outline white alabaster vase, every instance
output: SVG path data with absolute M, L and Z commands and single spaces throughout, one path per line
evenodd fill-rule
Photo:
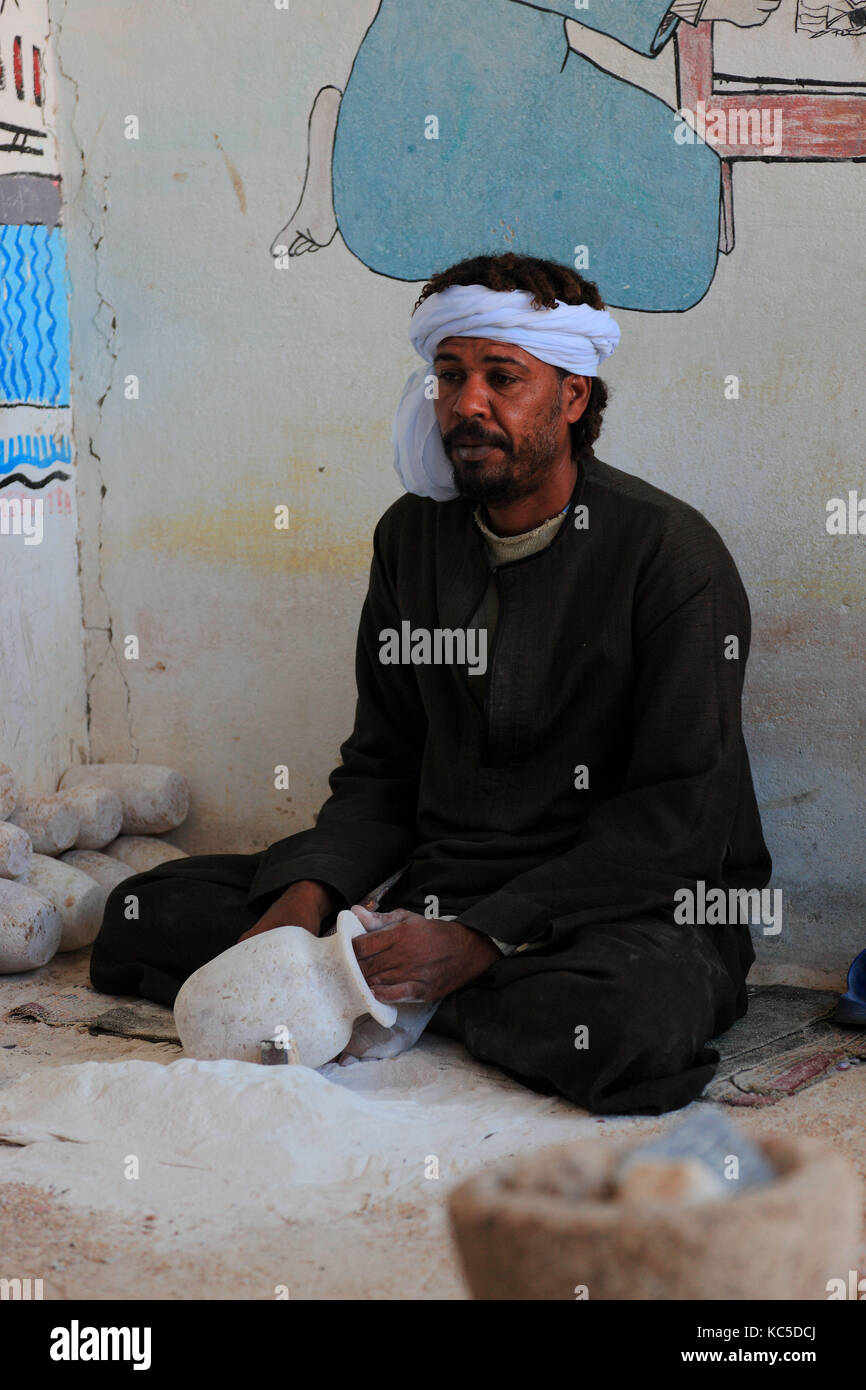
M 186 1055 L 201 1060 L 232 1059 L 259 1063 L 261 1041 L 280 1037 L 280 1029 L 286 1029 L 296 1041 L 301 1064 L 315 1069 L 336 1058 L 348 1042 L 356 1019 L 367 1013 L 386 1029 L 392 1027 L 397 1017 L 396 1007 L 377 1001 L 366 982 L 352 947 L 352 939 L 366 931 L 354 913 L 344 909 L 338 916 L 336 930 L 331 936 L 316 937 L 303 928 L 289 925 L 271 930 L 240 942 L 210 961 L 188 978 L 176 998 L 174 1009 L 176 1027 Z

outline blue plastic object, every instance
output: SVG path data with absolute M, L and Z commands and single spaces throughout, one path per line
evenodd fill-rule
M 855 958 L 850 967 L 847 978 L 847 992 L 841 995 L 831 1016 L 832 1021 L 853 1026 L 866 1027 L 866 950 L 862 950 Z

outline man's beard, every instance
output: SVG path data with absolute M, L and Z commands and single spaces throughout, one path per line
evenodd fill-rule
M 505 506 L 533 494 L 548 473 L 559 451 L 558 428 L 562 413 L 562 387 L 548 416 L 515 452 L 513 442 L 503 437 L 487 435 L 479 422 L 470 422 L 456 427 L 442 439 L 452 466 L 454 481 L 459 495 L 487 506 Z M 494 464 L 489 460 L 462 460 L 455 457 L 459 445 L 486 445 L 500 449 L 504 457 Z

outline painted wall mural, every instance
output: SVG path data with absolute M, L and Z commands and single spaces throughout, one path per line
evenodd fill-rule
M 55 111 L 47 0 L 0 0 L 0 489 L 41 494 L 47 511 L 72 514 L 71 488 L 73 453 L 70 413 L 70 353 L 65 239 L 61 224 L 61 185 L 56 140 L 50 123 Z
M 866 7 L 855 0 L 840 0 L 834 4 L 816 4 L 809 0 L 798 0 L 798 9 L 796 22 L 798 30 L 807 32 L 814 36 L 832 34 L 838 36 L 854 36 L 866 33 Z
M 670 0 L 436 0 L 382 0 L 357 52 L 344 92 L 330 83 L 318 91 L 310 114 L 306 174 L 300 202 L 270 248 L 283 263 L 330 246 L 338 230 L 349 250 L 374 273 L 415 283 L 462 257 L 511 250 L 573 264 L 597 283 L 608 305 L 646 312 L 684 312 L 700 302 L 712 284 L 720 255 L 734 252 L 733 165 L 740 160 L 863 159 L 866 155 L 866 7 L 840 0 L 823 6 L 802 0 L 714 0 L 713 9 L 731 20 L 691 24 L 670 14 Z M 610 56 L 610 40 L 634 70 L 636 54 L 651 66 L 672 40 L 676 46 L 676 74 L 669 95 L 659 95 L 657 82 L 624 76 Z M 593 45 L 601 38 L 609 45 L 602 56 Z

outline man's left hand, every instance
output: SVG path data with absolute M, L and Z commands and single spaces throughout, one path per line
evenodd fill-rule
M 354 937 L 353 944 L 362 972 L 375 997 L 382 1002 L 435 1002 L 479 976 L 502 956 L 498 947 L 486 936 L 456 921 L 430 919 L 402 908 L 381 915 L 356 905 L 352 909 L 367 929 L 367 935 Z

